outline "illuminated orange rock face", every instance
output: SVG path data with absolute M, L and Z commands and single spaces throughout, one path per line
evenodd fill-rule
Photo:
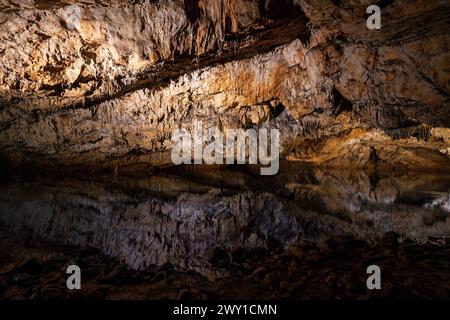
M 0 152 L 2 157 L 17 165 L 25 163 L 68 165 L 72 166 L 140 168 L 155 165 L 170 164 L 171 132 L 179 126 L 190 127 L 195 119 L 222 128 L 277 127 L 281 132 L 283 158 L 337 167 L 397 167 L 450 170 L 449 52 L 448 48 L 450 7 L 443 1 L 395 1 L 382 9 L 382 30 L 374 31 L 366 29 L 365 5 L 357 6 L 349 2 L 296 0 L 272 1 L 238 0 L 187 1 L 116 1 L 93 5 L 56 2 L 52 6 L 28 1 L 15 6 L 10 2 L 0 14 L 0 103 Z M 80 13 L 79 20 L 73 14 Z

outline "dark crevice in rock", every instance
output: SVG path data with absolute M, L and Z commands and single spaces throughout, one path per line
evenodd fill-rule
M 378 157 L 376 149 L 373 147 L 371 147 L 370 150 L 370 160 L 374 162 L 377 162 L 379 159 L 379 157 Z
M 41 89 L 46 91 L 49 92 L 49 96 L 61 96 L 61 95 L 64 91 L 64 85 L 60 84 L 53 85 L 43 84 L 41 85 Z
M 67 4 L 62 1 L 58 0 L 34 0 L 34 1 L 36 8 L 44 10 L 52 9 L 60 7 L 67 5 Z
M 188 19 L 190 23 L 194 24 L 200 16 L 200 9 L 198 4 L 198 0 L 185 0 L 184 3 L 184 8 Z
M 280 102 L 278 103 L 277 103 L 275 107 L 271 109 L 271 119 L 274 119 L 281 115 L 286 109 L 286 107 Z
M 353 104 L 347 99 L 335 88 L 334 87 L 332 92 L 333 100 L 333 105 L 332 112 L 334 116 L 337 116 L 343 112 L 352 112 L 353 110 Z
M 263 16 L 272 19 L 293 19 L 297 17 L 302 15 L 303 13 L 300 7 L 294 4 L 292 0 L 270 0 L 268 1 L 260 1 L 260 12 L 263 12 Z

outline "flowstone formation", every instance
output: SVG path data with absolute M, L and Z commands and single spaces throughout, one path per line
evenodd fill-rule
M 257 0 L 65 1 L 1 1 L 0 5 L 0 154 L 3 160 L 15 166 L 32 165 L 103 168 L 132 170 L 170 164 L 171 134 L 178 127 L 190 128 L 194 120 L 222 128 L 278 128 L 281 133 L 282 158 L 304 161 L 323 166 L 365 168 L 369 167 L 450 170 L 449 54 L 450 6 L 447 1 L 382 1 L 382 30 L 369 30 L 366 25 L 368 1 Z

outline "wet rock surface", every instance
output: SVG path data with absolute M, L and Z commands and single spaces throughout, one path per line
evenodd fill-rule
M 254 168 L 170 168 L 150 177 L 96 176 L 82 178 L 78 176 L 44 177 L 4 177 L 0 189 L 0 223 L 1 231 L 0 296 L 5 299 L 49 299 L 53 298 L 144 299 L 278 299 L 285 298 L 306 299 L 449 298 L 450 236 L 449 196 L 450 188 L 448 176 L 432 174 L 321 170 L 292 163 L 282 163 L 280 174 L 270 183 L 263 177 L 256 176 Z M 65 268 L 72 263 L 82 268 L 83 290 L 74 293 L 67 290 Z M 366 290 L 366 268 L 372 264 L 380 265 L 382 272 L 382 291 Z

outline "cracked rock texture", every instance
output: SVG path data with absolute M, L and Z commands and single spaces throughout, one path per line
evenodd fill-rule
M 196 119 L 208 126 L 217 125 L 222 129 L 261 127 L 281 129 L 282 157 L 332 167 L 399 167 L 440 170 L 450 170 L 449 48 L 450 6 L 447 1 L 382 1 L 382 30 L 367 30 L 365 11 L 371 1 L 286 0 L 278 1 L 237 0 L 133 1 L 1 1 L 0 6 L 0 156 L 16 166 L 31 164 L 126 168 L 170 164 L 171 132 L 180 126 L 189 128 Z

